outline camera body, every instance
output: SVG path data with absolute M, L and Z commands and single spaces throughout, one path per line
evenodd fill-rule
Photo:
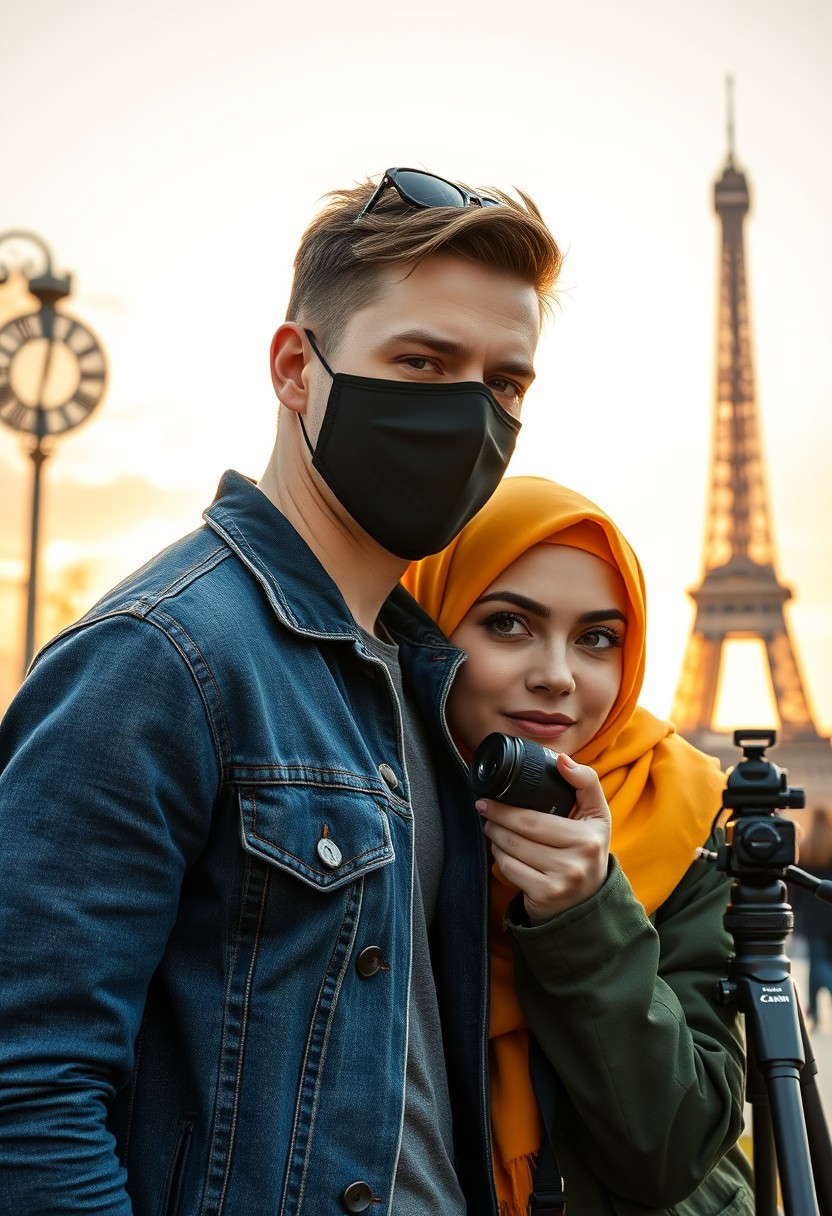
M 576 791 L 557 769 L 557 754 L 537 743 L 494 731 L 486 737 L 475 751 L 470 768 L 471 781 L 476 795 L 504 802 L 514 806 L 568 816 L 576 801 Z
M 798 808 L 805 806 L 805 793 L 800 787 L 788 787 L 787 773 L 766 759 L 765 750 L 776 742 L 776 732 L 772 730 L 735 730 L 734 743 L 743 750 L 743 759 L 729 770 L 722 806 L 734 812 L 726 827 L 726 844 L 720 852 L 719 868 L 734 874 L 768 870 L 782 871 L 796 861 L 796 831 L 794 823 L 777 815 L 777 809 Z

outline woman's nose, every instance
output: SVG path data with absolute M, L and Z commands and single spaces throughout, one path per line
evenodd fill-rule
M 562 646 L 552 646 L 536 656 L 536 661 L 528 670 L 526 684 L 530 690 L 539 690 L 562 694 L 574 692 L 576 685 L 567 649 Z

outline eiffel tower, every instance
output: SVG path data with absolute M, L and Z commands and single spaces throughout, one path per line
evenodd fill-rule
M 724 642 L 737 638 L 762 640 L 778 716 L 777 745 L 769 758 L 788 771 L 789 783 L 806 787 L 807 808 L 832 807 L 832 747 L 816 726 L 783 608 L 793 594 L 777 577 L 757 405 L 742 227 L 750 206 L 749 182 L 734 161 L 733 124 L 729 92 L 728 153 L 723 172 L 715 184 L 714 206 L 721 223 L 721 258 L 716 340 L 716 370 L 711 463 L 702 580 L 688 592 L 697 608 L 671 715 L 680 733 L 705 752 L 718 756 L 725 768 L 741 758 L 730 732 L 713 726 Z

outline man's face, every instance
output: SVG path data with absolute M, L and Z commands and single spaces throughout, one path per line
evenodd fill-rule
M 533 359 L 540 331 L 539 301 L 533 286 L 514 275 L 498 272 L 454 255 L 438 254 L 425 259 L 409 274 L 400 265 L 382 270 L 382 289 L 370 305 L 352 315 L 334 350 L 323 351 L 334 372 L 419 383 L 483 382 L 491 388 L 497 401 L 514 417 L 519 417 L 524 394 L 534 378 Z M 323 368 L 315 360 L 315 432 L 320 425 L 331 382 Z

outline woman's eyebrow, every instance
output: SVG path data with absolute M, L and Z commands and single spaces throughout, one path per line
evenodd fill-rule
M 545 619 L 551 616 L 551 610 L 548 606 L 520 593 L 507 590 L 491 592 L 480 597 L 474 606 L 493 601 L 499 601 L 512 604 Z M 589 611 L 580 615 L 579 622 L 585 624 L 597 623 L 610 620 L 617 620 L 627 625 L 627 616 L 617 608 L 605 608 Z
M 582 614 L 578 620 L 582 623 L 595 623 L 610 620 L 617 620 L 627 625 L 627 616 L 616 608 L 595 610 Z
M 543 618 L 547 618 L 552 614 L 549 607 L 531 598 L 512 591 L 495 591 L 479 597 L 474 606 L 491 601 L 500 601 L 510 603 Z

